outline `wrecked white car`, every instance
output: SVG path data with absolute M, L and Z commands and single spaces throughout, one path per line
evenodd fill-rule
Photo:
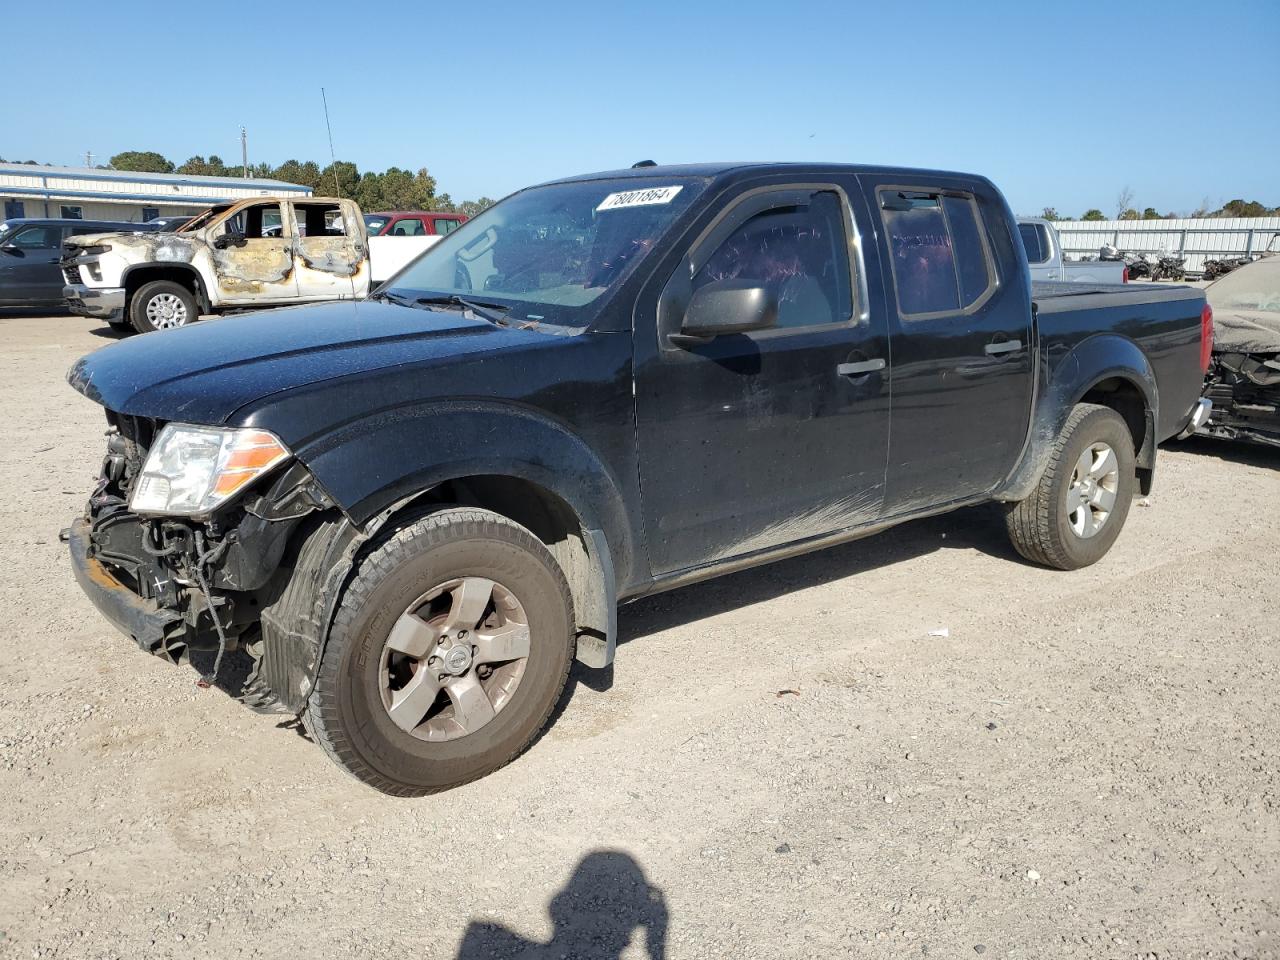
M 186 325 L 204 314 L 275 305 L 364 298 L 373 286 L 427 248 L 411 249 L 413 238 L 393 238 L 394 257 L 371 251 L 362 212 L 354 201 L 345 199 L 265 197 L 213 206 L 174 232 L 94 234 L 68 239 L 61 262 L 65 283 L 63 294 L 72 313 L 104 319 L 113 327 L 143 332 Z M 386 260 L 387 269 L 380 274 L 374 261 Z

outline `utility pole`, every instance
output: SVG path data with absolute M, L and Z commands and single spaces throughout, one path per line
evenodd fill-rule
M 242 151 L 242 161 L 243 177 L 247 179 L 249 174 L 247 159 L 247 136 L 245 127 L 242 125 L 240 129 L 240 135 Z
M 93 155 L 91 151 L 86 151 L 85 156 L 85 167 L 92 167 L 92 163 Z

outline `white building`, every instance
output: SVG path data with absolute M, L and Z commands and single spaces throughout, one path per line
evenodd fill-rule
M 112 220 L 142 222 L 161 216 L 193 214 L 215 202 L 269 195 L 311 195 L 311 188 L 269 179 L 248 179 L 131 172 L 91 168 L 41 166 L 0 162 L 0 193 L 4 220 L 22 217 Z

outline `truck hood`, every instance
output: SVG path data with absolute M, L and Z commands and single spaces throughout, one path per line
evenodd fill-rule
M 71 252 L 73 248 L 82 248 L 113 241 L 132 243 L 140 236 L 159 236 L 159 231 L 119 232 L 119 231 L 96 234 L 84 234 L 66 238 L 63 243 L 64 250 Z
M 1262 353 L 1280 353 L 1280 313 L 1265 311 L 1215 308 L 1214 315 L 1215 334 L 1214 347 L 1215 352 Z
M 430 365 L 480 352 L 561 340 L 532 330 L 499 327 L 459 312 L 412 308 L 388 303 L 346 301 L 281 309 L 201 322 L 191 326 L 132 337 L 82 358 L 71 368 L 67 380 L 76 390 L 110 410 L 134 416 L 212 425 L 226 422 L 239 408 L 273 394 L 322 381 L 411 364 Z

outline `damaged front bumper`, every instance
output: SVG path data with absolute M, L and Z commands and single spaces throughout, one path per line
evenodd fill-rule
M 126 291 L 122 288 L 91 288 L 81 283 L 63 286 L 63 296 L 70 311 L 74 314 L 110 320 L 119 320 L 123 318 L 126 301 Z
M 358 532 L 331 508 L 332 502 L 303 465 L 297 461 L 211 517 L 200 520 L 172 516 L 144 517 L 130 511 L 127 497 L 158 428 L 156 424 L 110 414 L 107 451 L 99 481 L 83 514 L 64 532 L 76 581 L 97 609 L 142 650 L 173 663 L 188 663 L 192 651 L 246 651 L 253 663 L 239 696 L 249 707 L 266 712 L 298 712 L 311 686 L 323 631 L 316 617 L 316 590 L 336 589 L 324 577 Z
M 130 637 L 146 652 L 153 653 L 166 648 L 187 630 L 183 616 L 178 612 L 141 597 L 114 577 L 105 565 L 90 555 L 91 527 L 87 520 L 79 519 L 66 532 L 74 576 L 82 589 L 97 609 L 119 630 Z

